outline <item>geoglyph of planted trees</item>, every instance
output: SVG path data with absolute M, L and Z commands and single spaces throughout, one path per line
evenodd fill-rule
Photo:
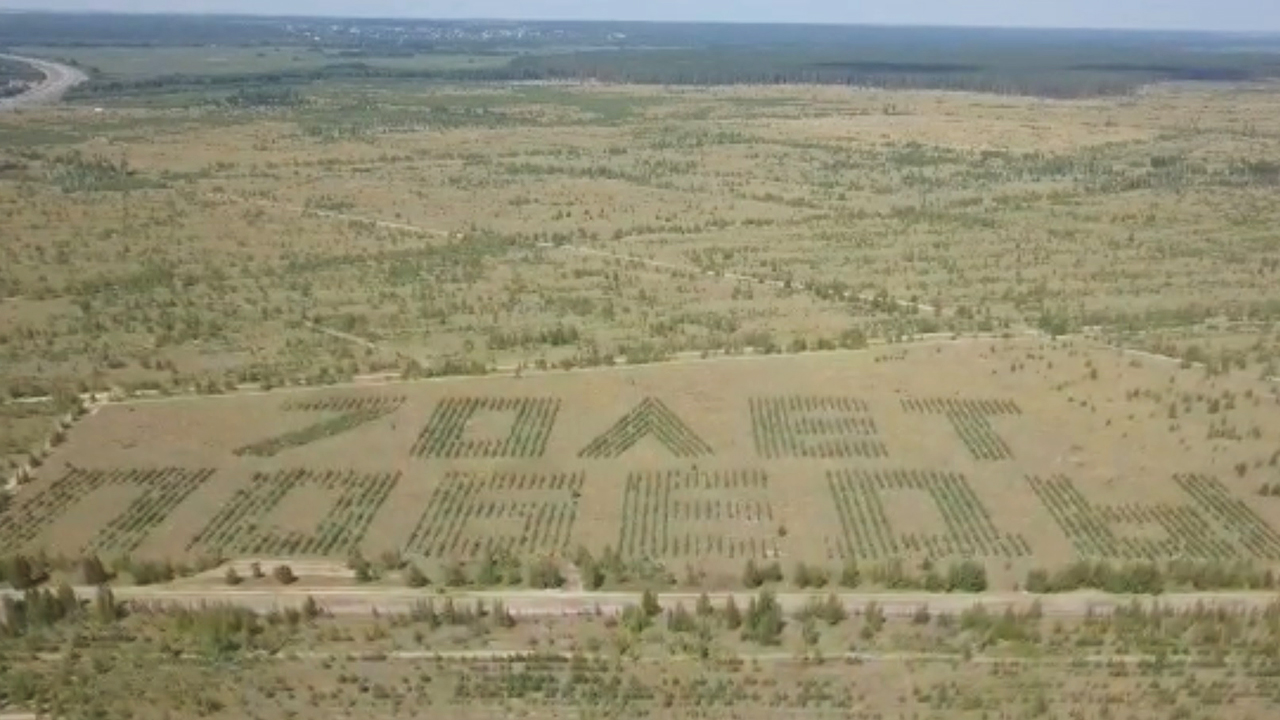
M 1242 500 L 1233 496 L 1221 481 L 1210 476 L 1179 474 L 1172 478 L 1190 502 L 1176 503 L 1131 502 L 1114 504 L 1101 504 L 1091 501 L 1071 478 L 1061 475 L 1045 478 L 1030 476 L 1026 480 L 1079 554 L 1086 558 L 1147 561 L 1183 559 L 1223 561 L 1246 557 L 1267 561 L 1280 560 L 1280 535 Z M 1143 528 L 1158 528 L 1163 531 L 1160 537 L 1143 536 Z
M 73 469 L 53 481 L 45 490 L 13 504 L 0 524 L 0 546 L 16 549 L 33 540 L 72 508 L 98 490 L 111 486 L 123 486 L 137 490 L 138 494 L 128 505 L 124 511 L 108 521 L 81 550 L 85 552 L 112 552 L 127 553 L 134 550 L 190 495 L 211 478 L 214 469 L 161 468 Z
M 472 558 L 482 556 L 542 554 L 560 551 L 568 546 L 577 516 L 577 501 L 585 483 L 583 473 L 564 474 L 508 473 L 479 474 L 449 472 L 434 489 L 423 513 L 405 546 L 408 551 L 428 557 Z
M 225 554 L 285 556 L 290 555 L 320 556 L 325 555 L 344 555 L 356 549 L 373 519 L 400 478 L 399 473 L 360 473 L 353 471 L 291 469 L 267 473 L 255 473 L 247 486 L 238 490 L 187 547 Z M 337 495 L 312 531 L 278 530 L 272 522 L 273 512 L 291 492 L 316 490 Z
M 1008 578 L 1042 567 L 1041 547 L 1091 560 L 1170 562 L 1175 560 L 1280 562 L 1280 540 L 1265 507 L 1252 506 L 1236 496 L 1235 477 L 1206 471 L 1172 473 L 1116 489 L 1117 498 L 1093 479 L 1032 472 L 1050 466 L 1035 452 L 1016 452 L 1000 432 L 1016 429 L 1018 445 L 1050 428 L 1012 398 L 995 394 L 913 395 L 900 388 L 881 389 L 857 373 L 816 384 L 773 370 L 734 385 L 717 386 L 726 365 L 683 369 L 683 385 L 672 387 L 628 373 L 594 375 L 588 386 L 606 396 L 586 399 L 537 378 L 505 379 L 486 392 L 435 382 L 377 390 L 291 394 L 287 400 L 267 397 L 107 408 L 88 418 L 50 458 L 51 465 L 108 425 L 118 446 L 101 465 L 51 475 L 19 493 L 0 524 L 4 545 L 26 550 L 59 540 L 47 531 L 68 514 L 82 519 L 98 499 L 115 513 L 57 552 L 134 553 L 180 509 L 191 529 L 162 528 L 177 552 L 195 555 L 345 557 L 354 551 L 417 558 L 426 572 L 487 557 L 562 563 L 578 545 L 610 558 L 611 577 L 654 567 L 692 577 L 738 572 L 747 560 L 811 565 L 815 577 L 835 577 L 845 564 L 874 567 L 966 559 L 1002 568 Z M 204 439 L 181 450 L 194 467 L 107 467 L 131 456 L 164 451 L 155 427 L 233 402 L 266 409 L 295 429 L 281 432 L 262 419 L 261 441 Z M 117 426 L 135 420 L 141 429 L 135 440 Z M 133 488 L 133 495 L 97 495 L 110 488 Z M 738 393 L 743 385 L 770 390 L 767 394 Z M 171 413 L 165 422 L 147 419 L 151 413 Z
M 911 555 L 938 558 L 959 556 L 1013 558 L 1030 554 L 1031 548 L 1024 538 L 998 531 L 989 511 L 976 495 L 964 475 L 939 471 L 895 470 L 858 470 L 831 471 L 827 475 L 828 485 L 840 520 L 842 541 L 839 545 L 841 557 L 877 560 Z M 924 534 L 900 533 L 893 528 L 882 501 L 888 493 L 912 492 L 914 502 L 927 502 L 936 507 L 944 523 L 936 532 Z
M 270 457 L 285 451 L 344 433 L 388 415 L 398 409 L 404 402 L 404 396 L 347 396 L 343 397 L 326 397 L 310 400 L 284 403 L 283 410 L 287 412 L 323 413 L 333 415 L 300 429 L 288 432 L 237 448 L 234 454 L 262 457 Z
M 750 400 L 756 450 L 765 458 L 877 458 L 887 456 L 888 452 L 879 437 L 876 424 L 865 401 L 856 398 L 831 396 L 789 396 L 785 397 L 757 397 Z
M 485 396 L 450 398 L 444 399 L 437 405 L 412 450 L 413 455 L 426 458 L 535 458 L 543 455 L 560 407 L 560 400 L 555 398 L 509 398 Z M 476 439 L 466 437 L 466 428 L 477 416 L 488 413 L 514 414 L 510 432 L 503 438 L 486 438 Z
M 694 431 L 661 400 L 653 397 L 648 397 L 624 416 L 606 432 L 598 436 L 579 452 L 579 457 L 594 459 L 609 459 L 619 457 L 646 436 L 652 436 L 676 456 L 682 458 L 692 458 L 712 455 L 714 451 L 708 443 Z
M 922 399 L 902 399 L 903 409 L 911 413 L 945 415 L 966 448 L 975 459 L 988 461 L 1013 459 L 1013 451 L 990 424 L 989 417 L 1000 415 L 1021 415 L 1021 408 L 1011 400 L 992 399 L 926 398 Z
M 710 556 L 729 558 L 775 557 L 778 553 L 775 515 L 770 498 L 769 476 L 759 469 L 701 471 L 693 469 L 661 472 L 638 471 L 628 474 L 624 485 L 618 548 L 625 556 L 647 558 L 696 558 Z

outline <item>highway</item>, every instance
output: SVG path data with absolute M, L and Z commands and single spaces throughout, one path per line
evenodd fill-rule
M 44 74 L 45 80 L 21 95 L 0 99 L 0 112 L 13 110 L 19 108 L 56 103 L 69 88 L 88 80 L 87 75 L 79 70 L 65 65 L 49 61 L 6 54 L 0 54 L 0 59 L 22 62 L 30 65 Z

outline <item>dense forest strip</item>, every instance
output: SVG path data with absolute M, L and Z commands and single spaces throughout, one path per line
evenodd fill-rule
M 72 92 L 77 97 L 197 90 L 229 90 L 250 86 L 301 86 L 325 80 L 410 80 L 445 83 L 522 82 L 593 82 L 671 85 L 747 85 L 818 84 L 891 89 L 933 89 L 1065 98 L 1125 95 L 1151 83 L 1174 81 L 1247 82 L 1280 78 L 1280 58 L 1214 57 L 1212 62 L 1091 64 L 1072 62 L 1066 65 L 1033 63 L 1015 54 L 987 64 L 890 62 L 858 59 L 832 60 L 822 56 L 789 55 L 765 48 L 753 52 L 721 51 L 604 51 L 518 58 L 507 66 L 476 69 L 405 69 L 374 66 L 360 62 L 340 62 L 313 69 L 210 75 L 175 74 L 135 80 L 98 78 Z
M 1230 34 L 1017 29 L 596 22 L 510 22 L 315 18 L 124 16 L 19 13 L 7 15 L 0 29 L 0 46 L 43 46 L 47 56 L 88 48 L 135 48 L 139 54 L 156 47 L 291 48 L 295 54 L 323 59 L 318 66 L 215 75 L 175 74 L 139 80 L 101 75 L 75 92 L 81 97 L 259 86 L 299 86 L 323 80 L 399 80 L 439 82 L 589 81 L 662 85 L 822 84 L 899 89 L 944 89 L 1067 98 L 1127 94 L 1149 83 L 1175 81 L 1247 82 L 1280 78 L 1280 37 L 1260 36 L 1245 41 Z M 375 59 L 439 55 L 516 56 L 509 64 L 454 68 L 379 67 Z

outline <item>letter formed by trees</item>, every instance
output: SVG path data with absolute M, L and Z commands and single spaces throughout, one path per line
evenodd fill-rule
M 291 412 L 327 413 L 331 416 L 299 429 L 287 432 L 237 448 L 233 452 L 239 456 L 271 457 L 289 449 L 302 446 L 347 432 L 390 414 L 399 408 L 404 402 L 404 396 L 325 396 L 319 398 L 285 403 L 283 410 Z
M 618 549 L 624 556 L 636 558 L 672 558 L 693 559 L 709 556 L 733 558 L 777 556 L 778 527 L 770 497 L 769 477 L 759 469 L 705 470 L 686 469 L 630 472 L 624 485 Z
M 578 453 L 578 457 L 593 459 L 614 459 L 621 456 L 646 437 L 652 437 L 678 458 L 694 458 L 714 455 L 712 447 L 695 432 L 658 398 L 647 397 L 618 421 L 607 431 L 594 439 Z
M 1179 474 L 1173 480 L 1187 495 L 1191 502 L 1187 504 L 1152 503 L 1094 504 L 1081 493 L 1070 478 L 1060 475 L 1045 479 L 1029 476 L 1028 483 L 1082 557 L 1112 560 L 1150 561 L 1184 559 L 1210 561 L 1233 561 L 1244 555 L 1266 561 L 1280 561 L 1280 535 L 1242 500 L 1232 495 L 1222 482 L 1211 476 Z M 1144 526 L 1162 528 L 1164 537 L 1124 533 L 1126 529 L 1137 529 Z
M 291 555 L 334 555 L 347 553 L 358 546 L 378 510 L 384 503 L 399 480 L 400 473 L 363 474 L 352 471 L 320 471 L 301 469 L 291 469 L 270 473 L 256 472 L 247 486 L 239 489 L 204 528 L 188 543 L 187 550 L 197 548 L 231 554 L 284 556 Z M 336 498 L 311 533 L 295 530 L 281 531 L 268 524 L 273 512 L 290 492 L 311 488 L 336 494 Z
M 878 430 L 865 402 L 857 398 L 829 396 L 775 396 L 751 398 L 750 403 L 755 447 L 760 456 L 767 459 L 786 458 L 880 458 L 888 455 L 887 449 L 878 436 Z
M 1014 457 L 1012 450 L 991 424 L 989 419 L 994 416 L 1021 415 L 1021 408 L 1011 400 L 984 400 L 949 398 L 902 399 L 902 407 L 907 413 L 945 415 L 955 431 L 973 458 L 982 461 L 1010 460 Z
M 168 467 L 103 470 L 76 468 L 53 481 L 47 489 L 11 507 L 7 516 L 0 523 L 0 547 L 19 548 L 35 539 L 59 518 L 100 489 L 115 486 L 136 487 L 141 491 L 119 515 L 105 520 L 105 524 L 81 550 L 85 552 L 132 552 L 189 496 L 215 474 L 214 469 L 191 469 Z
M 974 492 L 965 476 L 955 473 L 909 470 L 867 471 L 854 469 L 828 472 L 827 479 L 843 534 L 838 547 L 841 555 L 848 558 L 880 560 L 908 555 L 915 555 L 935 558 L 959 556 L 1014 558 L 1029 555 L 1030 547 L 1022 536 L 1002 533 L 995 526 L 987 509 Z M 941 532 L 924 534 L 904 534 L 893 528 L 883 502 L 888 493 L 910 492 L 928 499 L 938 510 L 946 529 Z
M 584 473 L 531 474 L 498 472 L 487 474 L 450 471 L 434 489 L 416 526 L 405 546 L 406 551 L 429 557 L 473 558 L 483 555 L 526 555 L 530 553 L 554 553 L 566 550 L 577 515 L 578 501 L 585 479 Z
M 454 397 L 442 399 L 423 428 L 412 450 L 413 456 L 431 458 L 534 458 L 543 456 L 561 404 L 559 398 L 535 397 L 516 398 L 484 396 L 480 397 Z M 485 418 L 507 422 L 507 430 L 476 437 L 468 429 Z

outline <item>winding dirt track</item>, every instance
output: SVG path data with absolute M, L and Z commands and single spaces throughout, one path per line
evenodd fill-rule
M 46 104 L 57 102 L 68 89 L 89 79 L 87 75 L 79 70 L 65 65 L 44 60 L 0 53 L 0 59 L 15 61 L 28 64 L 44 74 L 45 80 L 22 94 L 8 98 L 0 99 L 0 112 L 11 110 L 22 107 Z

